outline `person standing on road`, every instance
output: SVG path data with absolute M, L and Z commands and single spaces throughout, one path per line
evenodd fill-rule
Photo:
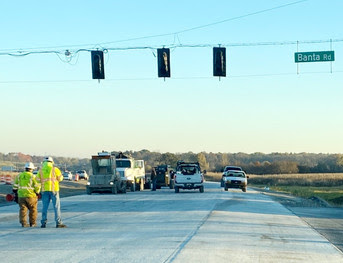
M 152 167 L 151 175 L 152 185 L 152 191 L 156 191 L 157 177 L 156 171 L 154 167 Z
M 42 211 L 41 228 L 46 228 L 48 207 L 51 199 L 54 209 L 56 225 L 56 228 L 63 228 L 68 227 L 62 223 L 60 207 L 59 184 L 63 179 L 63 176 L 59 168 L 53 166 L 54 163 L 52 157 L 46 157 L 43 162 L 42 167 L 37 173 L 37 177 L 42 186 L 42 199 L 43 207 Z
M 31 161 L 25 164 L 25 171 L 17 175 L 14 182 L 13 187 L 13 191 L 18 197 L 18 203 L 20 208 L 19 213 L 19 221 L 23 227 L 36 227 L 36 221 L 38 212 L 37 211 L 38 195 L 40 191 L 40 184 L 36 181 L 36 177 L 32 172 L 34 169 L 34 165 Z M 29 226 L 27 223 L 27 210 L 29 210 Z

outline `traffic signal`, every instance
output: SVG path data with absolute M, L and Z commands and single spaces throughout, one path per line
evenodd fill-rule
M 91 51 L 92 70 L 92 78 L 95 79 L 105 79 L 104 68 L 104 62 L 103 55 L 103 51 Z
M 214 47 L 213 50 L 213 75 L 216 76 L 222 77 L 226 77 L 226 48 L 220 47 Z
M 169 77 L 171 76 L 170 59 L 170 49 L 168 48 L 160 48 L 162 49 L 157 49 L 158 68 L 158 77 L 165 77 L 163 78 Z

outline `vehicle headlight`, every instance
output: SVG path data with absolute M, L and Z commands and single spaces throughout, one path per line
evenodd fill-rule
M 113 185 L 113 182 L 110 182 L 110 185 Z
M 90 182 L 87 182 L 87 185 L 90 185 Z

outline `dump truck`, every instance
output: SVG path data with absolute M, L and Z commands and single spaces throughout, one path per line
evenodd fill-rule
M 146 185 L 145 165 L 144 160 L 136 160 L 133 158 L 129 156 L 124 155 L 122 152 L 118 152 L 120 153 L 116 156 L 116 167 L 117 171 L 120 175 L 121 178 L 125 177 L 126 179 L 127 184 L 126 186 L 128 190 L 129 188 L 132 192 L 135 191 L 144 190 L 144 185 Z
M 98 155 L 93 155 L 91 158 L 92 173 L 89 177 L 87 184 L 86 189 L 87 194 L 91 194 L 94 192 L 98 192 L 109 191 L 114 194 L 121 193 L 126 193 L 127 181 L 126 177 L 120 175 L 116 168 L 116 160 L 115 156 L 108 152 L 103 151 L 98 153 Z

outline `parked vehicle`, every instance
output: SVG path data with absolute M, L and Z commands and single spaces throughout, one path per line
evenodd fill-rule
M 134 158 L 127 156 L 120 152 L 116 157 L 116 169 L 120 175 L 121 177 L 125 177 L 127 181 L 127 188 L 131 190 L 131 191 L 135 191 L 144 190 L 144 186 L 146 185 L 146 181 L 145 168 L 144 160 L 135 160 Z
M 224 190 L 227 191 L 228 191 L 229 188 L 238 188 L 245 192 L 247 191 L 247 178 L 250 178 L 244 173 L 246 172 L 242 171 L 229 170 L 224 173 L 223 182 L 224 180 Z
M 221 187 L 224 187 L 224 176 L 226 172 L 230 170 L 233 171 L 243 171 L 243 169 L 241 167 L 237 166 L 225 166 L 222 176 L 221 181 Z
M 156 188 L 159 189 L 162 187 L 169 187 L 170 189 L 174 189 L 174 181 L 172 177 L 173 171 L 173 169 L 169 166 L 171 165 L 160 165 L 156 167 L 156 173 L 157 179 L 156 184 Z
M 69 171 L 66 171 L 64 172 L 63 173 L 63 179 L 65 180 L 69 180 L 70 182 L 73 178 L 73 174 Z
M 185 189 L 189 190 L 194 189 L 199 189 L 200 193 L 204 192 L 204 177 L 201 171 L 200 166 L 198 162 L 187 162 L 179 161 L 177 164 L 176 172 L 174 175 L 174 185 L 175 193 L 179 193 L 179 189 Z
M 88 176 L 89 177 L 86 171 L 84 170 L 80 170 L 76 172 L 76 173 L 81 181 L 81 179 L 88 180 Z
M 116 161 L 115 156 L 107 152 L 101 152 L 91 157 L 92 173 L 90 176 L 86 186 L 87 194 L 92 194 L 93 192 L 106 191 L 110 191 L 114 194 L 120 193 L 126 193 L 126 184 L 127 180 L 124 175 L 122 177 L 116 169 Z

